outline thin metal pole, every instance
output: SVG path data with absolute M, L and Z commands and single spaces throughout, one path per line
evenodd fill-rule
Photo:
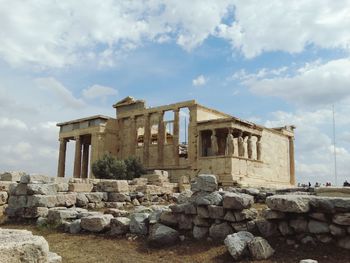
M 186 115 L 184 119 L 185 123 L 185 144 L 187 144 L 187 120 Z
M 336 147 L 336 143 L 335 126 L 335 113 L 334 104 L 332 105 L 333 119 L 333 142 L 334 158 L 334 170 L 335 182 L 336 187 L 337 185 L 337 164 Z

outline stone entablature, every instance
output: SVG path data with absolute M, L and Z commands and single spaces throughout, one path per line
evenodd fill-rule
M 217 174 L 220 183 L 227 184 L 237 183 L 245 185 L 287 186 L 295 185 L 294 164 L 294 126 L 288 126 L 271 129 L 248 122 L 210 108 L 203 106 L 192 100 L 156 107 L 146 108 L 145 101 L 128 97 L 113 105 L 116 110 L 116 119 L 99 115 L 91 117 L 58 124 L 61 128 L 60 135 L 61 143 L 58 176 L 64 176 L 65 142 L 69 140 L 76 140 L 74 177 L 87 177 L 89 166 L 107 151 L 121 160 L 136 155 L 147 169 L 157 169 L 169 171 L 171 180 L 177 182 L 180 177 L 184 175 L 191 178 L 200 173 L 208 173 Z M 180 120 L 182 111 L 186 111 L 187 118 L 185 128 Z M 181 131 L 185 131 L 185 142 L 180 141 Z M 88 155 L 89 145 L 91 149 L 91 156 L 89 161 Z M 87 125 L 91 123 L 96 124 L 95 126 Z M 93 177 L 91 171 L 89 177 Z

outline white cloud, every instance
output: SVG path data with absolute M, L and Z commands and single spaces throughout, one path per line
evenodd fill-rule
M 311 105 L 325 105 L 337 102 L 350 98 L 350 59 L 344 59 L 333 60 L 322 64 L 319 62 L 308 64 L 300 68 L 293 74 L 290 73 L 283 76 L 273 76 L 265 77 L 266 75 L 259 72 L 256 74 L 244 74 L 240 72 L 235 75 L 236 77 L 241 79 L 246 86 L 253 92 L 260 95 L 273 96 L 280 97 L 296 104 Z
M 85 103 L 80 99 L 75 98 L 70 90 L 67 88 L 54 78 L 50 77 L 46 78 L 37 78 L 36 81 L 38 87 L 44 90 L 47 90 L 54 93 L 56 97 L 57 98 L 58 98 L 63 102 L 65 106 L 75 108 L 79 108 L 85 105 Z
M 349 33 L 350 21 L 350 0 L 335 1 L 330 0 L 288 1 L 271 0 L 267 1 L 241 1 L 235 0 L 235 20 L 230 25 L 222 24 L 218 27 L 218 35 L 229 40 L 234 48 L 240 49 L 245 57 L 252 58 L 264 52 L 275 51 L 283 51 L 291 53 L 297 53 L 303 51 L 307 45 L 312 45 L 322 48 L 338 48 L 349 50 L 350 46 L 350 37 Z
M 292 124 L 296 125 L 295 133 L 296 169 L 297 181 L 303 183 L 311 182 L 313 183 L 317 182 L 321 183 L 330 182 L 334 183 L 334 150 L 332 128 L 332 110 L 329 108 L 309 111 L 304 109 L 300 109 L 293 113 L 281 111 L 273 113 L 270 119 L 265 122 L 266 126 L 271 127 L 282 126 L 288 124 Z M 337 163 L 338 185 L 348 178 L 348 172 L 350 168 L 350 156 L 347 133 L 350 127 L 349 123 L 339 123 L 336 130 L 339 138 L 336 149 L 337 157 Z M 339 104 L 339 108 L 338 117 L 341 118 L 349 115 L 350 113 L 345 104 Z
M 115 96 L 119 93 L 118 92 L 117 90 L 110 87 L 99 85 L 96 84 L 86 89 L 83 89 L 82 93 L 84 98 L 89 99 L 101 98 L 105 98 L 108 96 Z
M 27 125 L 22 121 L 18 119 L 12 119 L 4 117 L 0 117 L 0 128 L 7 129 L 14 129 L 23 130 L 27 130 Z
M 348 31 L 350 24 L 350 0 L 333 1 L 329 0 L 289 1 L 282 3 L 278 0 L 262 1 L 212 0 L 195 0 L 190 2 L 183 0 L 167 0 L 124 1 L 106 0 L 101 4 L 98 0 L 84 1 L 80 0 L 72 1 L 65 0 L 57 1 L 26 1 L 14 0 L 4 4 L 0 10 L 0 23 L 2 27 L 0 34 L 0 57 L 13 66 L 21 66 L 26 65 L 39 68 L 62 67 L 88 61 L 101 66 L 112 66 L 125 53 L 138 47 L 149 41 L 160 43 L 173 41 L 189 52 L 211 36 L 223 38 L 231 42 L 233 49 L 241 50 L 245 57 L 253 57 L 265 52 L 279 50 L 293 53 L 303 51 L 308 44 L 323 48 L 338 48 L 350 50 L 350 38 Z M 94 16 L 90 15 L 94 9 Z
M 207 79 L 202 75 L 199 75 L 198 77 L 192 80 L 192 85 L 195 86 L 202 86 L 206 84 L 207 83 Z

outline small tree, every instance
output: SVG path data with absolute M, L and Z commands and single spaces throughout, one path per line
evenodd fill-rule
M 102 158 L 96 161 L 92 164 L 92 170 L 95 176 L 100 179 L 127 179 L 127 167 L 124 161 L 122 160 L 118 160 L 114 157 L 109 154 L 104 154 Z
M 126 171 L 127 176 L 126 176 L 128 180 L 132 180 L 134 178 L 138 178 L 143 174 L 147 173 L 146 172 L 142 164 L 139 159 L 133 156 L 131 156 L 124 160 L 124 161 L 126 165 L 127 173 Z

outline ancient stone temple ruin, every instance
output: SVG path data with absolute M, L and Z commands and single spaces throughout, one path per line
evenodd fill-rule
M 73 176 L 77 178 L 95 177 L 89 168 L 93 162 L 102 157 L 104 153 L 109 153 L 121 159 L 133 156 L 139 157 L 146 169 L 154 169 L 167 170 L 172 181 L 177 182 L 181 176 L 185 175 L 191 178 L 204 173 L 216 174 L 221 185 L 231 185 L 236 182 L 243 185 L 262 186 L 289 186 L 295 184 L 294 158 L 294 126 L 289 126 L 274 128 L 266 128 L 201 105 L 193 100 L 156 107 L 147 108 L 144 101 L 128 97 L 112 105 L 116 110 L 116 118 L 99 115 L 56 124 L 60 127 L 59 139 L 60 145 L 58 167 L 58 177 L 65 177 L 66 146 L 69 141 L 75 141 L 74 171 Z M 184 108 L 189 121 L 184 125 L 180 122 L 181 112 Z M 186 139 L 180 141 L 181 136 Z

